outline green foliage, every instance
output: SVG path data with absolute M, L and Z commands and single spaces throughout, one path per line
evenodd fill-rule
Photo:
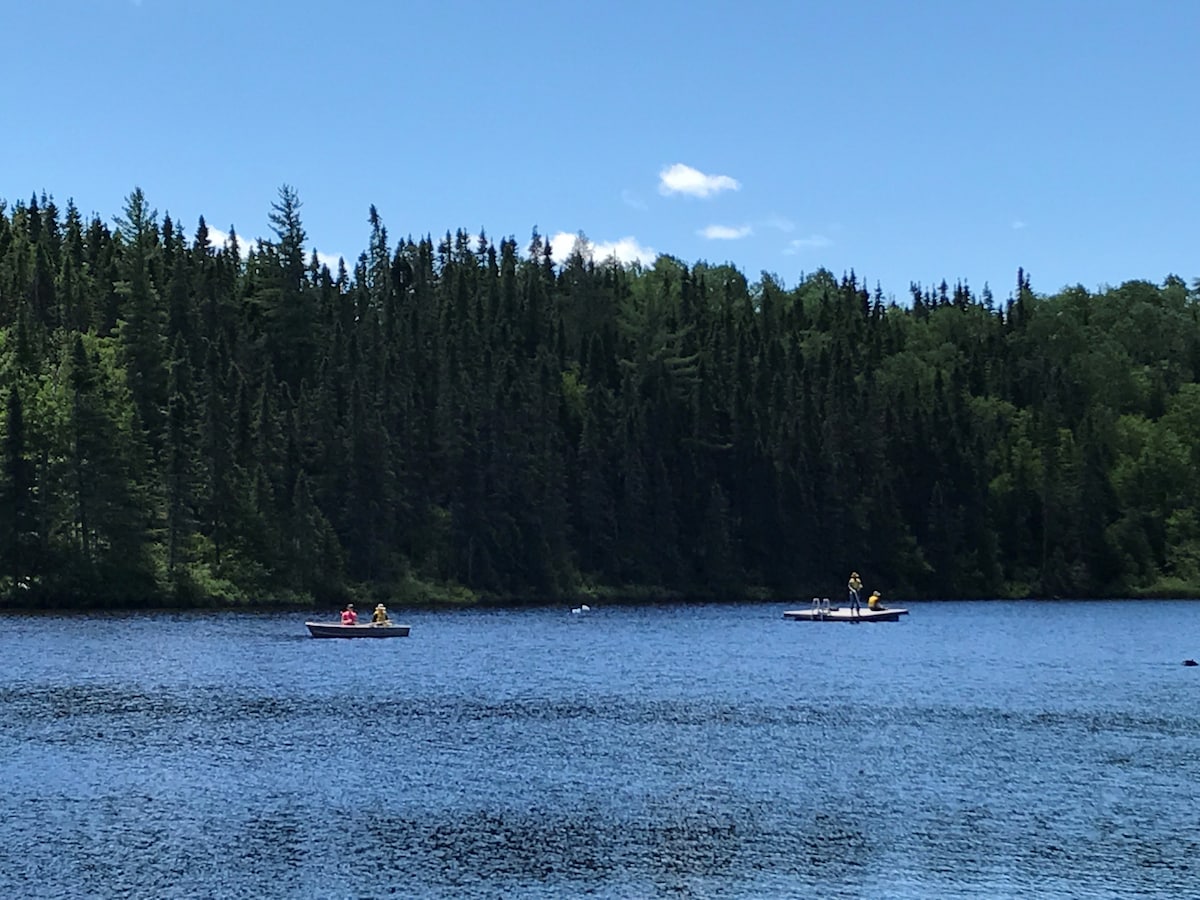
M 595 260 L 583 235 L 568 259 L 556 261 L 536 231 L 524 256 L 515 241 L 459 232 L 391 245 L 380 214 L 370 209 L 367 252 L 332 274 L 308 247 L 298 192 L 284 185 L 268 213 L 273 234 L 243 259 L 236 234 L 225 248 L 212 247 L 202 218 L 191 241 L 135 188 L 113 230 L 43 196 L 0 208 L 0 591 L 6 602 L 69 606 L 325 604 L 363 595 L 394 603 L 526 602 L 554 598 L 734 597 L 829 594 L 852 567 L 890 596 L 1162 595 L 1200 593 L 1200 291 L 1177 278 L 1038 296 L 1023 271 L 1007 304 L 959 285 L 913 286 L 903 307 L 847 276 L 817 270 L 790 289 L 768 272 L 752 283 L 734 268 L 661 257 L 650 267 Z

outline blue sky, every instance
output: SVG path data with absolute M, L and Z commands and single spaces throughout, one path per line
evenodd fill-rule
M 310 241 L 321 253 L 352 260 L 368 246 L 368 206 L 376 205 L 392 240 L 462 228 L 527 243 L 535 226 L 561 249 L 582 231 L 602 254 L 731 262 L 754 280 L 768 270 L 789 286 L 819 267 L 857 274 L 903 302 L 910 282 L 989 284 L 999 300 L 1010 295 L 1018 265 L 1029 271 L 1035 291 L 1200 275 L 1200 3 L 1159 1 L 903 0 L 545 3 L 264 0 L 6 0 L 0 10 L 6 72 L 0 82 L 0 196 L 14 202 L 44 192 L 112 221 L 135 185 L 192 234 L 198 218 L 247 238 L 270 235 L 267 214 L 284 182 L 297 188 Z

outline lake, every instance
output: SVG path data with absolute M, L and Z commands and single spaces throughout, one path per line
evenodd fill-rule
M 1200 669 L 1180 665 L 1200 655 L 1200 601 L 912 603 L 901 622 L 854 625 L 785 621 L 782 604 L 601 607 L 577 616 L 566 609 L 391 612 L 412 627 L 411 638 L 380 641 L 312 640 L 299 613 L 5 617 L 0 641 L 0 896 L 26 898 L 482 898 L 487 897 L 736 898 L 1163 897 L 1193 896 L 1200 877 Z

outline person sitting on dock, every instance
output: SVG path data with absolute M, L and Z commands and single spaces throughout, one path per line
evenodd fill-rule
M 876 590 L 870 596 L 868 602 L 868 609 L 871 611 L 881 611 L 887 609 L 882 605 L 880 592 Z
M 857 572 L 852 571 L 848 582 L 849 602 L 849 609 L 853 612 L 861 612 L 860 599 L 860 592 L 863 586 L 863 582 Z
M 372 624 L 385 626 L 390 624 L 386 607 L 381 603 L 375 607 L 372 617 Z
M 357 614 L 355 611 L 353 604 L 347 604 L 341 615 L 341 624 L 346 625 L 357 625 Z

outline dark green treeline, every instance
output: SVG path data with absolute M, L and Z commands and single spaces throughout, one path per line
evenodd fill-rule
M 393 243 L 372 208 L 366 253 L 334 273 L 307 255 L 298 195 L 285 185 L 269 213 L 274 237 L 241 253 L 237 236 L 215 248 L 203 220 L 189 235 L 134 190 L 114 228 L 43 196 L 0 209 L 0 595 L 9 603 L 116 605 L 225 602 L 334 601 L 371 590 L 403 602 L 439 594 L 541 600 L 597 590 L 646 596 L 730 596 L 835 593 L 852 567 L 891 596 L 1111 596 L 1200 593 L 1200 294 L 1179 279 L 1037 296 L 1024 275 L 1002 307 L 962 286 L 912 290 L 911 305 L 890 304 L 855 280 L 819 271 L 789 290 L 768 275 L 752 285 L 737 269 L 661 258 L 650 268 L 593 263 L 577 253 L 558 266 L 536 232 L 527 248 L 466 233 Z

